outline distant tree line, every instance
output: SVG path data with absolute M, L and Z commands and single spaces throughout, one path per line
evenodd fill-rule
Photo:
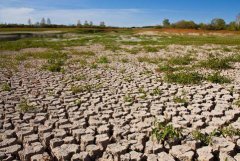
M 173 23 L 170 23 L 169 19 L 164 19 L 162 23 L 163 24 L 156 27 L 161 28 L 170 28 L 187 29 L 195 29 L 212 30 L 240 30 L 240 14 L 239 14 L 236 19 L 236 21 L 233 21 L 227 24 L 224 19 L 219 18 L 215 18 L 208 24 L 204 23 L 200 23 L 198 24 L 193 21 L 189 21 L 183 20 Z
M 27 25 L 25 24 L 0 24 L 0 28 L 8 27 L 12 28 L 17 27 L 21 28 L 36 27 L 53 28 L 69 28 L 76 27 L 80 28 L 82 27 L 86 28 L 87 27 L 98 28 L 102 28 L 106 27 L 105 22 L 101 21 L 99 25 L 96 25 L 91 21 L 88 22 L 87 20 L 82 24 L 80 20 L 79 21 L 78 19 L 76 24 L 68 25 L 62 25 L 52 24 L 51 20 L 50 18 L 44 19 L 46 18 L 42 18 L 41 21 L 36 21 L 38 22 L 33 23 L 31 19 L 28 19 L 27 21 Z

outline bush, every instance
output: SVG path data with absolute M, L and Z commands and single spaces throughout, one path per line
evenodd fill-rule
M 183 20 L 178 22 L 177 22 L 173 24 L 173 27 L 177 28 L 186 29 L 196 29 L 197 27 L 197 23 L 196 25 L 194 21 L 187 21 Z
M 203 76 L 200 74 L 196 72 L 180 72 L 176 73 L 167 73 L 165 77 L 165 80 L 171 83 L 188 84 L 196 84 L 200 83 L 203 79 Z

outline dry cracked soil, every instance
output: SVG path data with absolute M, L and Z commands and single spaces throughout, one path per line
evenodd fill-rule
M 169 82 L 163 77 L 171 72 L 162 72 L 155 69 L 159 66 L 155 62 L 159 57 L 166 59 L 172 56 L 184 55 L 191 51 L 196 59 L 194 62 L 206 58 L 209 52 L 229 55 L 239 52 L 234 46 L 225 52 L 221 50 L 222 46 L 214 45 L 195 46 L 191 45 L 170 45 L 155 51 L 147 52 L 141 49 L 135 49 L 134 53 L 128 53 L 133 47 L 129 45 L 122 45 L 120 50 L 112 51 L 99 44 L 82 46 L 66 47 L 60 52 L 67 53 L 60 72 L 51 72 L 42 68 L 43 64 L 52 62 L 48 60 L 34 58 L 32 55 L 21 61 L 13 71 L 9 68 L 0 68 L 0 79 L 2 86 L 0 93 L 0 160 L 5 161 L 19 160 L 24 161 L 49 161 L 53 160 L 66 161 L 130 161 L 139 161 L 143 160 L 156 161 L 192 161 L 196 160 L 201 161 L 240 161 L 240 110 L 239 106 L 240 80 L 240 63 L 231 63 L 232 68 L 220 71 L 221 75 L 231 79 L 231 83 L 214 83 L 204 80 L 196 84 L 186 84 Z M 31 48 L 18 51 L 2 51 L 2 54 L 10 55 L 10 59 L 14 59 L 14 55 L 19 55 L 30 52 L 34 54 L 45 52 L 46 49 Z M 203 68 L 195 68 L 200 73 L 205 74 L 213 71 Z M 185 74 L 194 67 L 189 64 L 183 70 Z M 129 40 L 137 43 L 138 39 L 133 37 Z

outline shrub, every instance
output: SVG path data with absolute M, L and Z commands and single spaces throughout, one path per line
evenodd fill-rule
M 229 83 L 232 81 L 230 79 L 224 76 L 221 76 L 219 72 L 214 73 L 213 75 L 209 75 L 206 77 L 206 81 L 207 80 L 213 83 L 224 84 L 225 83 Z
M 165 80 L 168 82 L 172 83 L 187 84 L 196 84 L 200 83 L 203 79 L 203 76 L 200 74 L 196 72 L 179 72 L 177 73 L 167 73 L 165 76 Z
M 179 129 L 174 128 L 173 125 L 167 125 L 166 123 L 162 123 L 156 122 L 154 124 L 154 128 L 152 130 L 152 138 L 156 138 L 156 139 L 158 142 L 163 141 L 170 141 L 179 140 L 182 136 L 181 130 Z

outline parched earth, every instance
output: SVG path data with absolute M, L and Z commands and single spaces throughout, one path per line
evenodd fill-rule
M 0 75 L 1 82 L 7 82 L 12 86 L 10 91 L 0 90 L 0 160 L 8 161 L 12 160 L 33 161 L 51 160 L 86 161 L 100 160 L 104 161 L 119 160 L 126 161 L 130 160 L 137 161 L 143 160 L 156 161 L 172 161 L 176 160 L 185 161 L 197 160 L 202 161 L 240 161 L 240 108 L 234 103 L 239 99 L 240 87 L 238 77 L 240 71 L 236 68 L 230 72 L 225 72 L 235 79 L 232 83 L 223 85 L 210 83 L 205 81 L 197 85 L 181 85 L 162 81 L 162 74 L 155 72 L 155 65 L 136 62 L 136 55 L 120 55 L 118 59 L 109 52 L 106 52 L 111 60 L 111 63 L 93 68 L 87 66 L 65 65 L 65 73 L 54 73 L 33 68 L 25 68 L 20 64 L 19 70 L 10 77 L 5 75 L 6 71 L 1 68 Z M 173 140 L 156 140 L 152 132 L 156 122 L 173 125 L 174 129 L 181 129 L 181 135 Z M 210 142 L 205 143 L 200 139 L 194 138 L 193 133 L 197 129 L 208 137 L 213 132 L 224 127 L 231 127 L 236 130 L 234 134 L 231 130 L 223 135 L 213 135 Z M 27 100 L 26 108 L 33 108 L 27 111 L 20 110 L 19 105 L 23 99 Z M 123 63 L 117 60 L 127 57 L 130 61 Z M 184 99 L 188 102 L 176 102 L 176 98 Z M 82 87 L 80 91 L 73 90 L 74 86 Z M 39 62 L 31 59 L 36 67 Z M 98 49 L 91 49 L 98 54 Z M 172 52 L 170 47 L 168 52 Z

